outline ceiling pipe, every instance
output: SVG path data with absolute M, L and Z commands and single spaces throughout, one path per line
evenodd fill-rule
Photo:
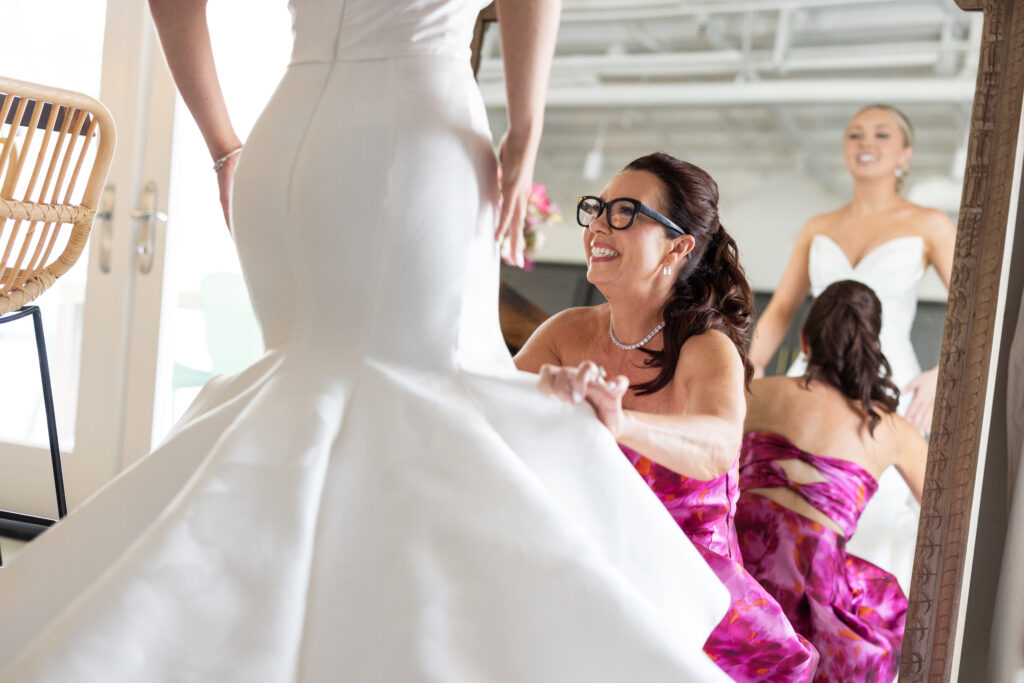
M 760 0 L 705 2 L 685 2 L 681 0 L 670 0 L 666 2 L 654 2 L 650 0 L 624 7 L 620 0 L 605 3 L 593 0 L 585 2 L 574 2 L 563 6 L 562 23 L 634 20 L 697 16 L 702 17 L 753 12 L 770 12 L 785 9 L 812 9 L 838 7 L 851 7 L 882 4 L 891 4 L 891 0 Z
M 890 101 L 904 104 L 913 103 L 973 102 L 975 82 L 957 78 L 934 78 L 923 81 L 919 79 L 894 78 L 890 79 L 864 79 L 779 81 L 775 82 L 761 81 L 747 83 L 611 84 L 576 86 L 561 86 L 553 84 L 547 95 L 547 107 L 564 109 L 602 107 L 788 104 L 859 103 L 870 101 Z M 481 83 L 481 90 L 485 104 L 490 107 L 506 107 L 503 83 Z
M 810 142 L 807 135 L 798 129 L 791 117 L 778 106 L 770 106 L 769 110 L 774 121 L 778 127 L 783 132 L 795 149 L 801 153 L 807 164 L 809 172 L 804 174 L 810 179 L 822 185 L 825 190 L 833 194 L 839 194 L 840 190 L 839 186 L 826 166 L 822 156 L 822 151 Z
M 553 62 L 552 79 L 577 79 L 587 82 L 594 82 L 603 77 L 640 78 L 741 73 L 745 69 L 743 53 L 738 50 L 724 49 L 698 52 L 606 55 L 579 55 L 556 57 Z M 937 42 L 880 44 L 874 47 L 871 54 L 850 54 L 850 47 L 796 48 L 788 50 L 785 60 L 780 64 L 776 59 L 774 51 L 753 51 L 750 66 L 757 71 L 783 73 L 820 70 L 880 69 L 932 66 L 939 61 L 943 50 L 958 50 L 969 54 L 974 47 L 967 41 L 961 41 L 945 47 Z M 503 79 L 501 60 L 488 60 L 481 65 L 480 81 L 485 82 Z

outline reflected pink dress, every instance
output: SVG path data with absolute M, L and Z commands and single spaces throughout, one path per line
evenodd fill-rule
M 907 600 L 894 576 L 874 565 L 845 551 L 846 540 L 855 532 L 858 517 L 878 487 L 873 475 L 850 461 L 805 452 L 781 436 L 766 431 L 746 434 L 741 452 L 740 485 L 744 492 L 740 497 L 735 523 L 746 569 L 776 598 L 797 632 L 811 640 L 821 656 L 814 682 L 860 681 L 891 682 L 897 675 L 907 604 Z M 784 487 L 799 493 L 812 505 L 838 524 L 844 536 L 758 494 L 745 493 L 748 489 Z M 815 467 L 826 481 L 800 484 L 789 479 L 777 461 L 799 459 Z
M 729 610 L 705 643 L 704 650 L 715 663 L 737 682 L 771 681 L 775 683 L 811 681 L 819 657 L 813 646 L 793 629 L 777 602 L 744 570 L 733 522 L 739 490 L 738 460 L 727 473 L 711 481 L 701 481 L 683 476 L 652 461 L 620 443 L 620 448 L 728 589 L 732 599 Z

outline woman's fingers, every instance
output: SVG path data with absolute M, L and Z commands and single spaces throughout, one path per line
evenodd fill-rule
M 904 393 L 913 395 L 912 399 L 905 416 L 908 421 L 923 434 L 928 433 L 931 428 L 937 384 L 937 368 L 933 368 L 922 373 L 903 388 Z
M 511 265 L 522 267 L 524 263 L 525 242 L 524 231 L 528 202 L 532 186 L 533 164 L 528 145 L 518 138 L 512 139 L 507 132 L 500 143 L 499 152 L 498 182 L 501 189 L 501 201 L 498 224 L 494 236 L 496 242 L 500 243 L 504 240 L 501 253 L 503 261 Z
M 572 384 L 573 398 L 575 402 L 581 401 L 588 393 L 590 385 L 600 379 L 602 372 L 594 362 L 590 361 L 586 361 L 579 365 Z
M 583 397 L 577 398 L 572 385 L 576 369 L 546 364 L 540 368 L 540 381 L 539 386 L 542 392 L 568 402 L 578 403 Z
M 217 172 L 219 197 L 225 221 L 230 233 L 231 229 L 231 194 L 234 174 L 238 160 L 238 154 L 227 160 Z
M 914 395 L 906 414 L 906 419 L 920 432 L 924 434 L 930 431 L 932 420 L 934 404 L 934 397 L 929 397 L 923 390 L 917 390 Z

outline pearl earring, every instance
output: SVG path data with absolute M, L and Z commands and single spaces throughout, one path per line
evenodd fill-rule
M 666 277 L 667 276 L 671 275 L 671 270 L 668 266 L 664 266 L 663 269 L 663 273 Z
M 901 168 L 895 168 L 894 173 L 895 177 L 900 178 L 902 178 L 904 174 L 904 170 Z

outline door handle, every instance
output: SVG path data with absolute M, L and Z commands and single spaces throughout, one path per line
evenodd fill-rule
M 113 227 L 112 223 L 116 194 L 116 187 L 112 182 L 105 186 L 101 196 L 99 210 L 96 214 L 96 219 L 102 222 L 99 237 L 99 266 L 102 273 L 110 273 L 113 247 Z
M 139 227 L 136 245 L 136 261 L 139 272 L 146 275 L 151 271 L 154 259 L 157 221 L 166 223 L 168 217 L 166 213 L 157 210 L 157 190 L 155 182 L 149 180 L 143 189 L 140 201 L 140 208 L 130 211 L 130 217 L 139 222 Z

